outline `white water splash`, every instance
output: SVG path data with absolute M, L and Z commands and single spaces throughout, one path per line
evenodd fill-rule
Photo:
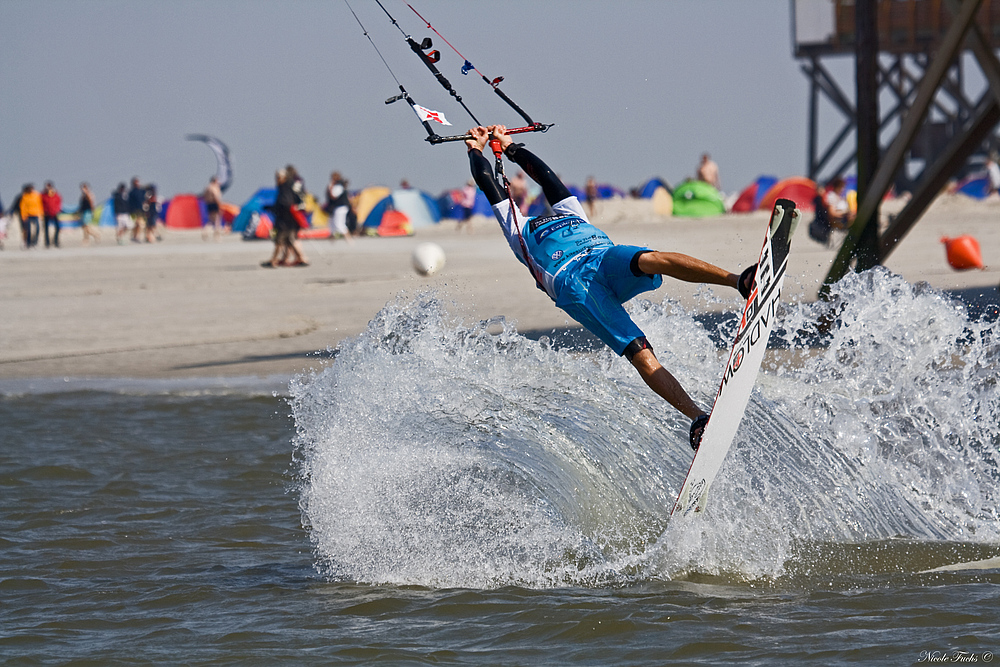
M 553 349 L 545 339 L 531 342 L 501 320 L 467 325 L 453 323 L 434 296 L 425 295 L 386 306 L 361 335 L 343 344 L 335 361 L 322 371 L 295 380 L 291 388 L 303 517 L 315 545 L 319 566 L 328 577 L 363 582 L 455 587 L 606 585 L 701 572 L 752 578 L 779 576 L 801 543 L 874 541 L 899 536 L 929 540 L 998 541 L 997 462 L 1000 402 L 996 381 L 1000 355 L 996 324 L 973 323 L 940 293 L 915 288 L 882 270 L 844 279 L 833 294 L 838 313 L 822 346 L 798 363 L 762 372 L 740 432 L 713 490 L 707 516 L 697 522 L 669 522 L 669 512 L 689 463 L 688 421 L 648 390 L 628 363 L 607 350 L 584 353 Z M 702 404 L 711 404 L 724 360 L 704 328 L 675 303 L 634 303 L 630 309 L 664 363 Z M 781 322 L 792 346 L 801 344 L 829 304 L 789 306 Z

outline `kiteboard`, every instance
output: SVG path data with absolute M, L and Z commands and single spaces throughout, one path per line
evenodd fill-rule
M 696 453 L 671 514 L 684 516 L 701 514 L 705 510 L 709 490 L 725 458 L 738 429 L 751 394 L 776 317 L 776 310 L 785 274 L 791 238 L 799 222 L 800 214 L 791 200 L 778 199 L 775 203 L 767 228 L 755 275 L 756 284 L 746 302 L 708 423 L 704 429 L 700 446 Z

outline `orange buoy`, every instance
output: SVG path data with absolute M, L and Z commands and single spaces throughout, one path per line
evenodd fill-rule
M 947 260 L 951 267 L 957 270 L 982 269 L 983 265 L 979 243 L 973 236 L 964 235 L 951 239 L 942 236 L 941 242 L 945 244 Z

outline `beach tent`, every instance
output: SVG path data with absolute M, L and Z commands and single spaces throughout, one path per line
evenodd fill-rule
M 624 197 L 625 193 L 621 189 L 609 184 L 596 184 L 597 195 L 597 199 L 608 199 L 616 197 Z M 574 185 L 568 185 L 567 187 L 571 194 L 575 196 L 582 202 L 586 201 L 586 191 Z
M 375 235 L 384 237 L 405 236 L 413 235 L 413 227 L 407 215 L 403 212 L 389 208 L 379 211 L 379 224 L 374 226 L 365 226 L 365 232 L 369 235 Z M 373 216 L 370 213 L 369 219 Z
M 680 184 L 673 192 L 673 215 L 680 217 L 704 217 L 724 214 L 726 212 L 724 203 L 721 193 L 711 185 L 703 181 L 689 180 Z
M 602 199 L 621 198 L 625 197 L 625 192 L 615 186 L 608 184 L 597 184 L 598 198 Z
M 362 221 L 366 220 L 372 209 L 380 202 L 390 195 L 391 191 L 389 188 L 381 186 L 370 186 L 361 190 L 352 200 L 353 206 L 358 220 Z
M 464 210 L 460 205 L 463 195 L 460 189 L 445 191 L 436 201 L 440 214 L 441 218 L 458 219 L 464 218 Z M 492 209 L 486 196 L 482 191 L 477 189 L 472 214 L 475 215 L 492 216 Z
M 658 186 L 654 191 L 651 198 L 655 214 L 663 216 L 673 216 L 673 198 L 669 191 L 664 187 Z
M 392 194 L 394 208 L 407 214 L 414 228 L 426 227 L 440 223 L 441 214 L 436 200 L 428 194 L 417 189 L 408 188 L 395 190 Z
M 777 198 L 784 198 L 793 201 L 800 210 L 807 211 L 814 210 L 814 199 L 817 194 L 817 186 L 815 182 L 805 177 L 791 177 L 778 182 L 768 190 L 758 206 L 760 210 L 771 211 Z
M 113 202 L 113 198 L 108 198 L 103 204 L 99 204 L 94 213 L 95 218 L 97 218 L 99 226 L 110 227 L 115 227 L 116 223 L 114 213 Z
M 307 192 L 303 199 L 303 206 L 311 229 L 327 228 L 329 224 L 329 217 L 322 209 L 322 207 L 313 194 Z M 324 238 L 330 235 L 315 234 L 310 237 L 304 237 L 300 231 L 299 238 Z
M 313 227 L 309 227 L 298 231 L 297 237 L 301 239 L 326 239 L 332 237 L 332 232 L 328 225 L 327 226 Z
M 385 236 L 381 229 L 384 222 L 384 217 L 387 212 L 394 210 L 405 214 L 411 229 L 431 226 L 436 224 L 440 221 L 441 217 L 437 202 L 427 194 L 415 189 L 399 189 L 394 191 L 375 205 L 364 219 L 364 227 L 367 231 L 379 229 L 379 235 Z
M 742 213 L 754 211 L 759 209 L 762 200 L 766 194 L 778 181 L 777 177 L 766 175 L 762 175 L 742 191 L 732 206 L 731 211 L 735 213 Z
M 530 217 L 534 217 L 544 215 L 551 213 L 551 210 L 543 194 L 540 193 L 529 203 L 527 215 Z
M 243 240 L 269 240 L 273 229 L 273 221 L 269 212 L 263 211 L 255 211 L 251 213 L 250 218 L 242 232 Z
M 203 227 L 203 221 L 207 220 L 207 213 L 204 203 L 198 196 L 191 194 L 180 194 L 173 197 L 168 203 L 165 221 L 166 227 L 176 229 L 194 229 Z
M 220 205 L 220 212 L 222 220 L 225 224 L 231 225 L 241 208 L 234 204 L 226 202 L 222 202 Z
M 528 203 L 527 217 L 534 217 L 552 214 L 551 207 L 541 192 Z M 607 199 L 617 197 L 624 197 L 625 193 L 621 190 L 611 185 L 597 185 L 598 195 L 598 199 Z M 581 203 L 586 201 L 586 195 L 584 191 L 575 186 L 567 186 L 567 188 L 574 197 L 575 195 Z M 485 215 L 490 215 L 492 211 L 487 202 Z
M 666 190 L 668 194 L 672 192 L 670 185 L 662 179 L 657 177 L 658 178 L 652 178 L 639 188 L 637 190 L 640 198 L 652 198 L 658 187 Z
M 271 187 L 267 188 L 260 188 L 243 204 L 239 211 L 232 224 L 232 231 L 242 233 L 246 230 L 252 219 L 254 213 L 259 214 L 273 206 L 276 196 L 276 188 Z
M 955 192 L 979 200 L 985 199 L 990 193 L 990 186 L 988 177 L 984 175 L 973 177 L 967 178 L 960 182 L 956 188 Z

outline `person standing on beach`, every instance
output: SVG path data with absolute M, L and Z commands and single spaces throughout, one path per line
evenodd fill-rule
M 61 211 L 62 203 L 61 196 L 55 188 L 52 181 L 47 181 L 41 194 L 44 217 L 44 225 L 45 247 L 50 248 L 50 236 L 49 231 L 50 225 L 54 225 L 55 229 L 51 244 L 58 249 L 59 245 L 60 225 L 58 216 Z
M 23 194 L 23 188 L 21 192 L 20 190 L 15 197 L 8 212 L 8 216 L 12 222 L 16 218 L 21 229 L 22 241 L 25 237 L 25 232 L 23 220 L 20 214 L 20 204 Z
M 38 242 L 40 220 L 44 213 L 43 205 L 40 193 L 35 190 L 33 184 L 29 183 L 23 186 L 19 204 L 19 210 L 22 223 L 22 231 L 25 242 L 25 249 L 36 246 Z
M 330 219 L 331 239 L 335 239 L 337 235 L 342 235 L 349 244 L 353 243 L 347 223 L 351 208 L 347 188 L 348 181 L 338 171 L 334 171 L 331 175 L 326 194 L 327 198 L 324 208 Z
M 989 190 L 988 194 L 992 194 L 996 192 L 1000 191 L 1000 156 L 995 151 L 991 151 L 985 164 L 987 175 Z
M 207 224 L 203 229 L 202 236 L 204 240 L 208 241 L 208 234 L 207 227 L 210 226 L 213 231 L 213 238 L 218 241 L 221 235 L 221 217 L 220 208 L 222 201 L 222 194 L 217 176 L 212 176 L 206 188 L 203 193 L 202 198 L 206 205 L 207 217 Z
M 297 239 L 299 224 L 292 211 L 301 204 L 301 198 L 296 189 L 296 182 L 294 176 L 290 177 L 287 169 L 283 169 L 276 172 L 276 184 L 277 192 L 273 211 L 275 238 L 275 247 L 270 259 L 261 264 L 266 268 L 274 268 L 282 265 L 291 266 L 309 266 L 303 255 Z M 290 255 L 293 259 L 289 262 Z
M 697 170 L 697 179 L 710 184 L 717 190 L 721 192 L 721 182 L 719 174 L 719 170 L 717 164 L 713 161 L 708 153 L 704 153 L 701 158 L 701 161 Z
M 95 223 L 93 213 L 95 206 L 95 201 L 91 190 L 87 181 L 80 184 L 81 192 L 78 207 L 78 214 L 83 234 L 83 245 L 88 245 L 89 238 L 99 243 L 100 239 L 99 233 L 93 228 L 97 226 Z
M 471 233 L 471 219 L 474 214 L 477 190 L 475 181 L 473 180 L 466 183 L 466 185 L 461 189 L 459 205 L 461 209 L 462 215 L 458 223 L 458 231 L 462 231 L 463 227 Z
M 127 199 L 128 214 L 131 218 L 133 224 L 132 229 L 132 240 L 136 242 L 140 241 L 140 233 L 145 221 L 145 188 L 141 186 L 138 177 L 133 177 L 131 181 L 131 187 L 128 192 Z
M 585 184 L 585 193 L 586 205 L 588 214 L 591 218 L 595 218 L 595 205 L 599 195 L 598 188 L 595 179 L 591 176 L 589 176 Z
M 510 193 L 516 207 L 523 214 L 527 214 L 528 185 L 526 176 L 523 171 L 519 171 L 510 182 Z
M 116 226 L 116 240 L 119 245 L 123 245 L 128 234 L 131 219 L 130 215 L 128 198 L 126 194 L 126 184 L 121 182 L 112 194 L 112 205 Z
M 641 293 L 658 288 L 664 275 L 683 281 L 721 285 L 735 288 L 747 299 L 753 287 L 756 266 L 751 266 L 738 275 L 681 253 L 655 251 L 644 247 L 615 245 L 604 232 L 590 223 L 582 205 L 547 165 L 520 144 L 514 144 L 503 125 L 472 128 L 466 141 L 471 170 L 476 182 L 488 199 L 510 247 L 519 261 L 529 268 L 539 288 L 546 292 L 556 305 L 588 329 L 618 354 L 627 358 L 650 388 L 691 420 L 690 444 L 696 451 L 709 416 L 690 397 L 675 378 L 658 361 L 644 334 L 631 319 L 622 304 Z M 540 186 L 553 211 L 553 215 L 527 218 L 511 207 L 510 198 L 501 190 L 483 150 L 491 138 L 497 140 L 506 157 L 518 165 Z
M 160 209 L 160 205 L 157 196 L 156 186 L 153 184 L 146 185 L 145 206 L 145 237 L 147 244 L 161 239 L 156 235 L 157 222 Z

